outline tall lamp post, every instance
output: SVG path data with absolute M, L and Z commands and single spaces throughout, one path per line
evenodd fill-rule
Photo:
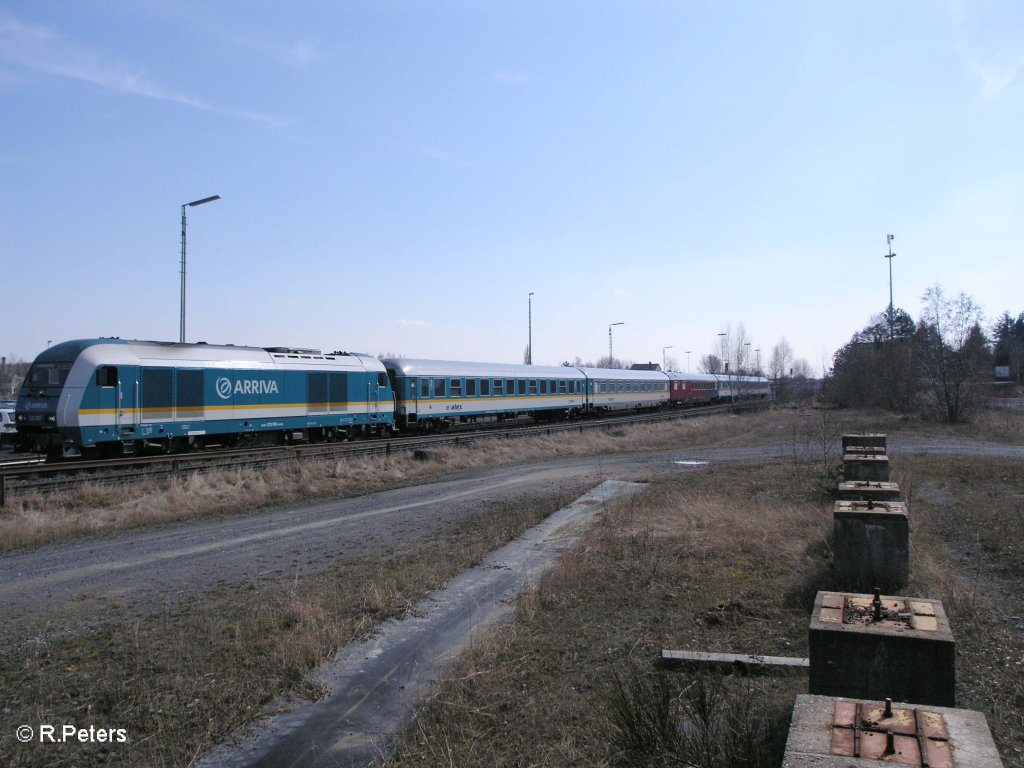
M 717 335 L 723 338 L 723 352 L 726 381 L 729 392 L 730 400 L 732 400 L 732 393 L 731 380 L 729 370 L 729 359 L 730 354 L 728 334 L 724 332 Z
M 663 370 L 667 370 L 667 358 L 665 353 L 667 349 L 673 348 L 674 345 L 671 345 L 663 347 Z
M 894 309 L 893 300 L 892 275 L 892 259 L 896 254 L 892 252 L 891 243 L 894 238 L 894 234 L 887 234 L 888 253 L 883 256 L 888 259 L 889 267 L 889 286 L 890 298 L 888 315 L 890 335 L 890 341 L 892 341 L 894 333 L 893 326 L 894 317 L 893 316 Z
M 187 227 L 186 208 L 200 205 L 220 199 L 219 194 L 181 205 L 181 268 L 180 305 L 180 324 L 179 343 L 185 343 L 186 316 L 186 231 Z
M 532 297 L 535 293 L 531 291 L 528 295 L 528 336 L 527 359 L 527 364 L 532 366 Z
M 760 348 L 755 348 L 756 358 L 756 367 L 757 375 L 759 376 L 761 375 L 760 360 Z
M 611 367 L 614 359 L 613 354 L 612 327 L 622 325 L 625 323 L 623 322 L 610 323 L 608 328 L 609 344 L 609 367 Z
M 690 371 L 690 358 L 691 352 L 692 351 L 688 350 L 684 353 L 687 355 L 687 373 L 691 372 Z

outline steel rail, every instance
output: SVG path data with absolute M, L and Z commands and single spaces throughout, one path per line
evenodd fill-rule
M 767 407 L 767 402 L 750 401 L 738 403 L 656 411 L 569 421 L 487 428 L 422 436 L 412 435 L 331 443 L 321 443 L 241 449 L 223 449 L 167 455 L 127 457 L 117 459 L 42 463 L 26 459 L 0 464 L 0 500 L 7 496 L 32 492 L 43 493 L 73 489 L 84 484 L 108 486 L 143 480 L 157 480 L 228 469 L 262 469 L 291 462 L 319 462 L 366 456 L 379 456 L 466 446 L 482 441 L 511 439 L 576 431 L 580 433 L 623 426 L 688 418 Z

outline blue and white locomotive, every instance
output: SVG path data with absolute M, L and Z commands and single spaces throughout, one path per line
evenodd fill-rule
M 317 350 L 133 341 L 112 338 L 63 342 L 47 349 L 36 358 L 20 391 L 15 413 L 19 447 L 68 458 L 96 454 L 132 454 L 147 450 L 169 452 L 210 445 L 330 440 L 392 431 L 394 419 L 394 397 L 384 365 L 371 356 L 343 352 L 323 353 Z

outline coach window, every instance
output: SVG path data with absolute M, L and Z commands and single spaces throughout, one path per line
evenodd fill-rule
M 503 381 L 497 379 L 493 381 L 493 395 L 500 398 L 503 394 Z
M 506 395 L 511 396 L 516 394 L 515 380 L 506 380 Z
M 429 398 L 431 393 L 431 379 L 423 377 L 419 379 L 420 383 L 420 398 Z
M 539 383 L 540 389 L 539 394 L 544 395 L 548 395 L 548 384 L 547 380 L 540 380 Z
M 538 380 L 529 380 L 529 395 L 538 395 Z
M 523 395 L 527 394 L 527 380 L 519 380 L 518 387 L 518 391 L 517 389 L 518 394 Z
M 490 380 L 486 379 L 480 379 L 480 396 L 489 396 L 490 392 Z
M 454 378 L 451 380 L 450 393 L 449 393 L 451 397 L 462 397 L 462 378 Z
M 477 392 L 477 379 L 467 379 L 465 385 L 465 392 L 466 396 L 476 396 Z
M 113 387 L 118 385 L 118 375 L 116 366 L 102 366 L 97 369 L 96 378 L 96 385 L 102 387 Z
M 434 385 L 434 397 L 444 397 L 446 389 L 445 384 L 445 379 L 441 378 L 433 379 Z

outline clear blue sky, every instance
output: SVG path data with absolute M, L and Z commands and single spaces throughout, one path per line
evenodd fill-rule
M 520 362 L 527 339 L 527 293 L 533 296 L 534 363 L 606 355 L 608 323 L 615 322 L 615 355 L 629 360 L 660 360 L 664 345 L 682 364 L 714 350 L 718 333 L 741 322 L 763 360 L 782 337 L 816 369 L 888 302 L 886 233 L 893 233 L 895 302 L 917 318 L 922 292 L 933 283 L 972 295 L 989 317 L 1024 310 L 1021 246 L 1024 241 L 1024 2 L 761 2 L 204 2 L 189 0 L 4 0 L 0 5 L 0 214 L 3 290 L 0 294 L 0 353 L 31 360 L 51 340 L 101 336 L 177 340 L 179 312 L 180 205 L 216 193 L 222 200 L 189 210 L 188 339 L 255 345 L 293 345 L 451 359 Z

